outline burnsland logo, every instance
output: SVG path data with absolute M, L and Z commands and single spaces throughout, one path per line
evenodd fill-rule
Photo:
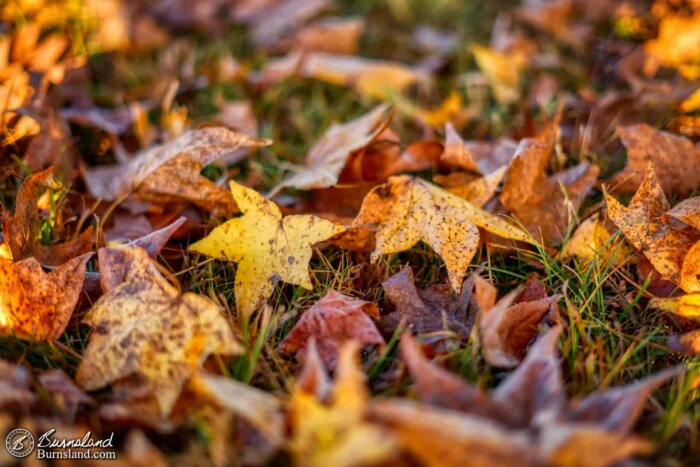
M 8 452 L 13 456 L 17 458 L 23 458 L 28 456 L 33 450 L 35 446 L 35 442 L 32 433 L 23 428 L 18 428 L 11 431 L 6 438 L 5 445 Z
M 36 443 L 34 437 L 30 431 L 23 428 L 18 428 L 11 431 L 6 437 L 5 444 L 7 451 L 16 458 L 23 458 L 28 456 L 36 449 L 36 458 L 41 459 L 116 459 L 116 452 L 114 451 L 113 440 L 114 432 L 104 439 L 94 439 L 90 430 L 81 438 L 67 438 L 56 436 L 56 430 L 52 429 L 42 434 Z

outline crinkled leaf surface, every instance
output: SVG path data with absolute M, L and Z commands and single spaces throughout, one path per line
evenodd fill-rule
M 302 286 L 307 289 L 311 288 L 308 266 L 313 250 L 313 245 L 327 239 L 344 230 L 342 227 L 312 215 L 295 215 L 283 217 L 278 207 L 255 191 L 231 181 L 231 192 L 243 216 L 232 219 L 217 227 L 205 238 L 191 245 L 190 250 L 218 258 L 238 263 L 235 281 L 235 293 L 237 308 L 245 315 L 249 315 L 265 300 L 272 294 L 275 284 L 279 281 Z

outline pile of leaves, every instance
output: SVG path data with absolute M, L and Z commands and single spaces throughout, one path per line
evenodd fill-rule
M 0 216 L 0 428 L 4 435 L 19 425 L 38 433 L 53 429 L 66 438 L 116 434 L 117 463 L 128 465 L 520 465 L 605 466 L 645 462 L 683 466 L 700 462 L 700 9 L 698 1 L 525 0 L 518 2 L 439 1 L 227 0 L 37 0 L 10 2 L 0 8 Z

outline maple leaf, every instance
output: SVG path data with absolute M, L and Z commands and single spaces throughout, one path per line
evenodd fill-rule
M 442 331 L 448 331 L 458 338 L 467 338 L 476 318 L 476 311 L 472 299 L 473 280 L 471 276 L 466 279 L 459 296 L 455 299 L 451 299 L 449 285 L 443 284 L 437 284 L 424 289 L 417 289 L 414 282 L 414 276 L 410 266 L 406 266 L 397 273 L 385 280 L 382 285 L 387 298 L 397 309 L 383 316 L 380 322 L 380 326 L 385 334 L 392 334 L 402 325 L 410 326 L 413 332 L 419 334 L 437 333 L 430 341 L 442 342 L 444 338 Z
M 317 394 L 304 391 L 298 387 L 293 391 L 289 401 L 289 422 L 292 432 L 290 448 L 297 465 L 324 466 L 355 466 L 379 463 L 390 458 L 396 452 L 396 442 L 389 432 L 385 429 L 365 421 L 365 408 L 369 397 L 365 384 L 365 376 L 357 363 L 358 342 L 348 341 L 340 350 L 334 386 L 327 402 L 318 399 Z M 321 360 L 316 356 L 308 360 L 315 363 Z
M 4 212 L 4 241 L 12 259 L 16 261 L 34 256 L 42 265 L 56 266 L 90 250 L 93 243 L 94 230 L 91 226 L 74 239 L 56 245 L 41 245 L 40 240 L 40 220 L 37 205 L 39 201 L 39 189 L 46 186 L 57 188 L 58 186 L 52 178 L 52 169 L 50 168 L 32 175 L 22 183 L 16 198 L 14 215 Z
M 133 376 L 137 377 L 137 385 L 157 400 L 160 413 L 165 416 L 169 413 L 183 386 L 196 368 L 212 353 L 232 355 L 241 352 L 241 347 L 217 306 L 202 296 L 191 293 L 182 294 L 165 279 L 143 249 L 135 248 L 132 263 L 127 271 L 123 282 L 102 296 L 85 315 L 84 322 L 93 328 L 75 380 L 86 390 L 94 390 L 121 379 Z
M 355 340 L 364 345 L 375 344 L 381 348 L 385 347 L 385 342 L 371 318 L 379 319 L 379 310 L 375 304 L 344 295 L 333 290 L 329 290 L 327 294 L 302 314 L 300 319 L 279 345 L 278 349 L 286 353 L 295 353 L 297 357 L 303 358 L 310 340 L 314 339 L 327 368 L 334 370 L 336 366 L 338 353 L 342 343 L 348 340 Z
M 330 187 L 337 184 L 339 176 L 352 152 L 360 150 L 370 144 L 382 131 L 385 126 L 381 124 L 388 106 L 382 105 L 362 116 L 343 124 L 332 124 L 312 147 L 307 156 L 304 168 L 298 173 L 283 181 L 277 188 L 290 187 L 306 190 Z
M 47 273 L 43 271 L 38 261 L 32 257 L 13 263 L 0 257 L 0 331 L 7 334 L 12 333 L 25 338 L 50 341 L 58 339 L 63 333 L 71 317 L 80 295 L 85 275 L 86 264 L 93 253 L 88 254 L 75 258 Z
M 656 177 L 654 169 L 651 163 L 646 167 L 643 181 L 627 207 L 622 205 L 605 190 L 604 193 L 607 206 L 607 215 L 614 224 L 621 230 L 625 237 L 633 247 L 641 251 L 663 278 L 670 280 L 676 283 L 680 281 L 683 260 L 690 249 L 700 238 L 700 232 L 691 227 L 681 228 L 673 228 L 662 222 L 662 216 L 670 210 L 670 206 Z
M 514 290 L 503 297 L 496 304 L 479 309 L 479 326 L 481 333 L 485 359 L 489 365 L 507 368 L 512 368 L 518 365 L 525 355 L 527 346 L 536 337 L 538 324 L 549 314 L 553 319 L 558 320 L 557 295 L 547 297 L 545 288 L 537 279 L 530 279 L 521 287 Z M 477 277 L 475 281 L 484 281 Z
M 231 215 L 236 208 L 226 190 L 200 175 L 201 169 L 216 160 L 241 148 L 258 148 L 271 144 L 270 140 L 258 139 L 220 127 L 213 127 L 184 132 L 172 141 L 146 149 L 136 154 L 132 160 L 125 164 L 111 166 L 82 169 L 83 177 L 89 191 L 93 197 L 107 201 L 114 201 L 127 196 L 133 192 L 138 199 L 149 202 L 165 204 L 187 200 L 217 214 Z
M 449 165 L 461 169 L 484 175 L 490 174 L 509 163 L 517 149 L 517 143 L 509 138 L 500 138 L 494 142 L 474 141 L 464 141 L 459 135 L 451 124 L 446 124 L 445 129 L 445 144 L 440 160 Z
M 695 45 L 700 41 L 700 13 L 695 10 L 694 15 L 688 17 L 679 15 L 669 14 L 664 16 L 659 25 L 658 37 L 647 42 L 643 48 L 649 55 L 647 59 L 647 67 L 656 68 L 660 65 L 676 68 L 682 75 L 690 80 L 700 79 L 700 53 Z
M 376 230 L 376 248 L 372 254 L 372 262 L 376 261 L 380 255 L 399 252 L 410 248 L 421 240 L 425 242 L 442 257 L 447 269 L 452 288 L 459 292 L 468 267 L 476 251 L 479 241 L 479 227 L 505 238 L 529 242 L 533 241 L 528 235 L 510 224 L 474 206 L 469 202 L 420 179 L 407 176 L 393 176 L 384 184 L 374 188 L 364 199 L 359 213 L 352 225 Z
M 675 134 L 657 129 L 645 124 L 639 124 L 616 128 L 616 133 L 627 150 L 627 164 L 624 169 L 616 174 L 611 182 L 616 189 L 625 192 L 632 192 L 638 189 L 643 182 L 645 170 L 649 163 L 653 164 L 658 182 L 665 193 L 685 195 L 700 187 L 700 166 L 697 162 L 700 158 L 700 145 L 694 144 L 691 140 Z
M 515 155 L 508 166 L 502 191 L 499 199 L 505 208 L 517 218 L 536 237 L 546 243 L 559 242 L 565 235 L 569 221 L 569 208 L 575 213 L 586 194 L 596 181 L 599 170 L 597 166 L 584 162 L 551 176 L 546 173 L 549 157 L 552 152 L 561 115 L 561 110 L 555 117 L 540 133 L 536 138 L 527 138 L 520 141 Z
M 589 263 L 599 258 L 608 263 L 614 265 L 620 265 L 631 252 L 629 246 L 620 238 L 613 238 L 613 235 L 597 213 L 581 222 L 576 230 L 560 251 L 559 258 L 564 260 L 573 257 L 580 259 L 585 263 Z
M 280 444 L 284 437 L 284 419 L 281 401 L 272 395 L 261 390 L 232 379 L 209 374 L 203 371 L 199 371 L 193 377 L 189 386 L 197 393 L 205 397 L 220 407 L 247 420 L 267 437 L 276 444 Z
M 606 466 L 637 454 L 649 454 L 651 445 L 629 433 L 652 392 L 679 372 L 674 370 L 662 372 L 632 384 L 598 391 L 578 400 L 567 402 L 556 347 L 561 329 L 560 325 L 549 331 L 533 347 L 521 365 L 489 395 L 428 361 L 410 338 L 402 337 L 402 357 L 406 362 L 414 382 L 414 386 L 423 404 L 394 398 L 372 401 L 368 410 L 371 419 L 391 427 L 405 449 L 426 465 L 453 465 L 539 465 L 544 464 Z
M 279 280 L 311 289 L 311 283 L 308 271 L 308 265 L 311 258 L 313 245 L 343 231 L 342 227 L 312 215 L 295 215 L 283 217 L 278 207 L 255 191 L 231 181 L 231 192 L 243 216 L 229 220 L 212 230 L 207 237 L 191 245 L 188 249 L 202 254 L 238 263 L 235 281 L 235 295 L 237 307 L 243 316 L 248 316 L 265 300 L 272 294 L 275 285 Z
M 181 217 L 169 225 L 126 243 L 122 245 L 112 242 L 109 247 L 103 247 L 98 250 L 99 280 L 102 291 L 107 292 L 123 282 L 126 272 L 134 261 L 135 247 L 145 250 L 149 257 L 155 258 L 165 244 L 175 231 L 186 222 L 186 217 Z

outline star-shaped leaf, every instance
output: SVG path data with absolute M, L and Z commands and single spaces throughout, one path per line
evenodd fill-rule
M 376 230 L 376 248 L 372 254 L 372 260 L 376 261 L 380 255 L 399 252 L 410 248 L 422 240 L 441 256 L 445 262 L 452 288 L 459 293 L 468 267 L 476 251 L 479 241 L 479 227 L 504 238 L 528 242 L 532 241 L 530 236 L 516 227 L 478 208 L 465 200 L 423 180 L 408 176 L 393 176 L 384 184 L 374 188 L 364 199 L 360 212 L 353 222 L 353 227 L 363 227 Z
M 133 260 L 121 284 L 113 288 L 99 299 L 85 316 L 84 321 L 93 328 L 75 380 L 84 388 L 93 390 L 128 377 L 134 377 L 136 385 L 157 401 L 161 414 L 168 415 L 186 381 L 211 353 L 232 355 L 240 352 L 241 348 L 217 306 L 206 298 L 192 293 L 182 294 L 165 279 L 143 249 L 135 248 Z
M 385 342 L 371 318 L 379 319 L 379 311 L 376 305 L 370 302 L 347 296 L 333 290 L 329 292 L 309 309 L 304 312 L 299 320 L 279 345 L 279 349 L 303 357 L 311 340 L 314 339 L 325 364 L 329 369 L 334 370 L 336 366 L 339 349 L 344 342 L 350 340 L 356 340 L 363 344 L 374 344 L 383 347 Z
M 235 281 L 235 296 L 238 309 L 244 316 L 249 315 L 265 300 L 272 294 L 275 284 L 279 281 L 302 286 L 307 289 L 311 288 L 308 266 L 313 250 L 313 245 L 345 230 L 340 226 L 312 215 L 295 215 L 283 217 L 278 207 L 255 191 L 231 181 L 231 192 L 243 216 L 232 219 L 217 227 L 206 237 L 190 246 L 190 250 L 210 256 L 238 263 Z

